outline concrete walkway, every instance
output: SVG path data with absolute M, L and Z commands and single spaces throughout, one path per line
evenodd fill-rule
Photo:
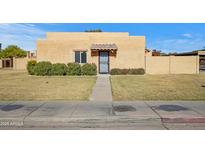
M 12 102 L 0 101 L 0 129 L 135 129 L 152 129 L 156 130 L 165 129 L 205 129 L 205 101 L 144 101 L 124 102 L 126 101 L 109 103 L 107 102 L 71 102 L 61 101 L 37 102 L 33 101 L 27 102 L 22 101 Z
M 99 75 L 97 76 L 97 80 L 90 98 L 90 101 L 100 102 L 104 101 L 102 102 L 111 102 L 112 100 L 112 94 L 110 82 L 110 75 L 106 75 L 108 74 L 104 75 Z

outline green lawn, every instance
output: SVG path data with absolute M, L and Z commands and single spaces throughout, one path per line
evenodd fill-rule
M 93 87 L 96 81 L 96 77 L 89 77 L 81 76 L 83 77 L 55 76 L 50 77 L 36 76 L 31 76 L 26 73 L 27 72 L 8 70 L 0 70 L 0 100 L 88 100 L 91 93 Z
M 205 100 L 205 74 L 201 74 L 197 75 L 158 75 L 126 76 L 111 76 L 112 89 L 113 95 L 113 99 L 116 100 Z

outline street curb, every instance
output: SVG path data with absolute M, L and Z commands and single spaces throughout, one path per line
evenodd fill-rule
M 143 125 L 157 129 L 164 129 L 163 124 L 162 126 L 160 118 L 158 119 L 143 119 L 145 120 L 139 119 L 131 119 L 124 117 L 119 118 L 115 117 L 111 118 L 103 117 L 99 118 L 93 117 L 92 119 L 90 118 L 75 118 L 63 119 L 59 118 L 47 120 L 45 122 L 45 119 L 41 119 L 37 118 L 28 120 L 24 122 L 24 128 L 30 128 L 34 129 L 41 128 L 53 129 L 60 128 L 81 130 L 88 129 L 104 129 L 108 130 L 109 129 L 134 129 L 134 130 L 138 128 L 138 126 Z
M 0 129 L 13 128 L 17 127 L 20 128 L 32 128 L 45 127 L 50 128 L 57 127 L 61 127 L 78 128 L 82 129 L 85 128 L 107 128 L 115 128 L 113 127 L 120 125 L 124 125 L 122 126 L 129 125 L 126 123 L 131 123 L 134 125 L 142 123 L 146 123 L 148 124 L 152 123 L 161 125 L 161 119 L 159 118 L 139 117 L 135 117 L 117 116 L 105 117 L 107 116 L 102 116 L 94 117 L 96 116 L 92 117 L 76 117 L 72 118 L 64 117 L 49 117 L 45 118 L 33 117 L 28 117 L 23 120 L 24 119 L 18 119 L 13 117 L 11 118 L 0 118 L 1 123 L 2 122 L 9 122 L 9 124 L 5 123 L 7 124 L 4 126 L 0 126 Z
M 197 117 L 195 118 L 161 118 L 162 123 L 205 123 L 205 117 Z

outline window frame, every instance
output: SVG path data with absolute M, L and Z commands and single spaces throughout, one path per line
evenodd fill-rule
M 87 62 L 87 54 L 87 50 L 74 50 L 74 59 L 75 63 L 84 64 L 88 63 Z M 80 54 L 80 63 L 78 62 L 76 62 L 76 52 L 79 52 Z M 84 53 L 85 51 L 85 60 L 86 62 L 84 63 L 82 61 L 82 53 Z
M 80 53 L 80 62 L 83 64 L 87 63 L 87 52 L 83 51 L 81 52 Z M 85 62 L 83 62 L 83 57 L 82 59 L 84 52 L 85 54 Z

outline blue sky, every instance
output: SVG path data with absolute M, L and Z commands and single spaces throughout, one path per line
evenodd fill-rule
M 84 24 L 83 23 L 73 24 L 69 23 L 65 24 L 60 24 L 56 23 L 50 24 L 41 24 L 26 23 L 22 24 L 0 24 L 0 41 L 4 49 L 9 44 L 15 44 L 26 50 L 36 50 L 36 40 L 40 38 L 45 38 L 45 33 L 54 31 L 65 32 L 83 32 L 83 30 L 100 28 L 105 32 L 128 32 L 132 35 L 142 35 L 146 36 L 146 47 L 152 49 L 162 50 L 164 52 L 186 52 L 198 49 L 201 49 L 205 47 L 205 24 L 165 24 L 161 23 L 155 24 L 148 24 L 130 23 L 122 24 L 118 23 L 112 24 L 107 23 L 99 24 L 101 23 L 94 24 L 96 23 Z

